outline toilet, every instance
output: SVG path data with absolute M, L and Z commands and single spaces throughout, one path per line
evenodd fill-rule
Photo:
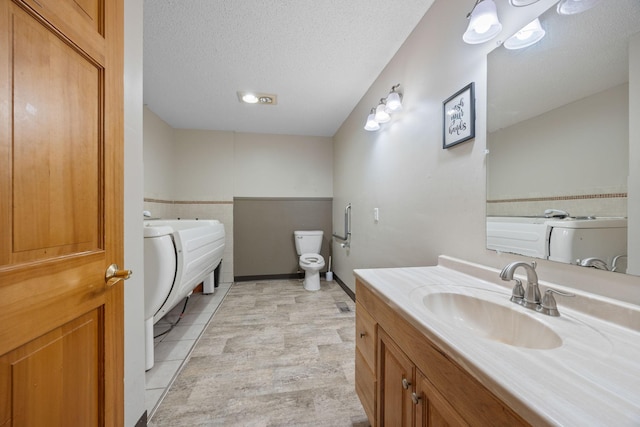
M 320 254 L 323 235 L 323 231 L 319 230 L 313 231 L 294 231 L 296 251 L 299 256 L 299 267 L 305 271 L 304 288 L 309 291 L 316 291 L 320 289 L 320 271 L 325 265 L 324 259 Z

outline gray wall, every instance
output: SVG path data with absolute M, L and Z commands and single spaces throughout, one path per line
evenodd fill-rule
M 299 271 L 298 261 L 293 234 L 294 230 L 324 230 L 321 254 L 325 259 L 326 266 L 323 271 L 327 270 L 329 259 L 332 228 L 332 198 L 234 198 L 234 274 L 237 281 L 258 276 L 274 276 L 295 274 Z
M 226 241 L 221 278 L 224 283 L 232 282 L 235 276 L 234 237 L 234 198 L 246 198 L 266 200 L 331 200 L 333 195 L 333 138 L 295 135 L 274 135 L 203 130 L 173 129 L 150 109 L 144 108 L 144 209 L 150 211 L 154 217 L 169 218 L 207 218 L 220 220 L 225 225 Z M 244 260 L 245 265 L 253 265 L 253 259 Z M 276 274 L 283 274 L 280 268 Z M 280 248 L 270 249 L 279 252 Z

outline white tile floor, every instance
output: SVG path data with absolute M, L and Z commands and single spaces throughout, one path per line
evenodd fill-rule
M 184 315 L 178 324 L 168 333 L 159 337 L 154 340 L 154 367 L 146 372 L 146 390 L 145 399 L 148 418 L 152 416 L 170 386 L 189 357 L 195 344 L 224 298 L 232 283 L 221 283 L 212 295 L 194 294 L 190 297 Z M 155 336 L 169 329 L 170 325 L 175 323 L 183 309 L 184 301 L 182 301 L 153 327 Z

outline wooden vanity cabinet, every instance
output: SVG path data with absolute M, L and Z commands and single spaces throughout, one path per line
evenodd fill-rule
M 371 289 L 363 282 L 358 279 L 356 283 L 356 390 L 371 424 L 375 427 L 424 426 L 528 426 L 526 422 L 483 385 L 455 362 L 426 336 L 399 314 L 395 308 L 388 305 Z M 372 341 L 375 353 L 371 355 Z
M 396 426 L 419 427 L 425 426 L 452 427 L 460 427 L 468 425 L 437 391 L 422 372 L 407 357 L 383 329 L 379 329 L 379 348 L 380 360 L 378 373 L 379 377 L 378 401 L 380 402 L 378 415 L 379 425 L 388 426 Z

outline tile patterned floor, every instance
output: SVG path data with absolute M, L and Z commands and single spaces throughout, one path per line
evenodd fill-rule
M 354 335 L 355 305 L 341 288 L 334 282 L 321 282 L 321 291 L 306 292 L 298 280 L 242 282 L 233 285 L 192 352 L 189 360 L 178 376 L 149 422 L 150 427 L 211 426 L 253 426 L 260 427 L 291 426 L 363 427 L 369 424 L 354 390 Z M 345 302 L 350 311 L 343 312 L 335 305 L 339 302 Z
M 199 293 L 194 293 L 189 299 L 184 315 L 178 324 L 171 329 L 170 328 L 179 318 L 184 306 L 184 301 L 180 303 L 154 325 L 154 335 L 160 337 L 154 338 L 154 367 L 146 372 L 146 386 L 145 397 L 147 413 L 152 414 L 192 351 L 196 341 L 202 334 L 213 314 L 220 305 L 231 285 L 230 283 L 222 283 L 215 290 L 214 294 L 206 295 Z M 159 335 L 169 329 L 169 333 Z

